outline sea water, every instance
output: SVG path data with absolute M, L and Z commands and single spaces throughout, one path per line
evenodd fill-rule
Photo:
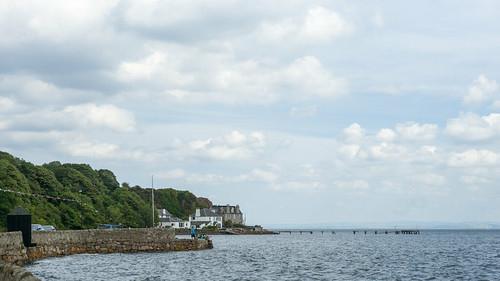
M 330 232 L 302 233 L 260 236 L 213 236 L 214 249 L 194 252 L 177 252 L 157 253 L 78 255 L 40 260 L 26 267 L 42 280 L 225 280 L 500 280 L 500 231 L 470 231 L 422 231 L 420 235 L 376 234 L 359 232 L 355 235 L 347 231 L 337 231 L 335 235 Z

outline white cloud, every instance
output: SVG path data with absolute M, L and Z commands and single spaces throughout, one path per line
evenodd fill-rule
M 316 57 L 312 56 L 306 56 L 296 60 L 281 72 L 277 76 L 277 84 L 298 93 L 300 98 L 304 99 L 308 96 L 315 96 L 325 98 L 329 98 L 336 97 L 345 93 L 347 88 L 345 80 L 334 78 L 329 71 L 327 71 Z
M 491 182 L 492 181 L 487 178 L 483 177 L 474 175 L 464 175 L 460 177 L 460 180 L 464 183 L 471 185 L 480 185 L 487 184 Z
M 492 108 L 497 109 L 497 110 L 500 109 L 500 100 L 498 100 L 494 101 L 494 103 L 492 104 Z
M 225 136 L 224 137 L 225 141 L 230 145 L 236 146 L 239 145 L 244 144 L 247 140 L 247 136 L 244 134 L 238 131 L 232 131 L 232 132 Z
M 447 183 L 446 177 L 442 175 L 434 173 L 426 173 L 422 174 L 418 174 L 411 177 L 412 181 L 425 186 L 441 186 Z
M 374 135 L 366 134 L 365 130 L 359 124 L 355 123 L 346 128 L 342 132 L 342 137 L 345 143 L 340 143 L 337 147 L 338 155 L 347 159 L 372 160 L 405 162 L 406 163 L 416 162 L 425 163 L 435 163 L 440 160 L 436 146 L 429 144 L 419 146 L 420 143 L 415 141 L 424 141 L 429 142 L 435 138 L 437 133 L 437 125 L 431 124 L 420 124 L 412 122 L 399 124 L 395 127 L 398 132 L 388 128 L 382 128 Z
M 0 130 L 5 130 L 9 128 L 10 127 L 10 123 L 7 121 L 0 120 Z
M 323 66 L 319 59 L 313 56 L 300 57 L 285 65 L 279 65 L 265 61 L 252 60 L 238 61 L 227 55 L 218 55 L 193 51 L 195 55 L 189 55 L 190 51 L 183 49 L 165 47 L 161 50 L 156 50 L 146 57 L 137 61 L 122 62 L 114 74 L 117 80 L 127 84 L 133 89 L 138 89 L 130 92 L 129 97 L 135 97 L 139 95 L 134 91 L 146 92 L 146 95 L 160 101 L 190 103 L 267 104 L 274 103 L 280 100 L 304 100 L 316 98 L 332 99 L 347 93 L 348 88 L 346 79 L 334 77 L 331 72 Z M 193 64 L 203 64 L 205 67 L 193 67 Z
M 180 154 L 181 158 L 189 157 L 202 158 L 206 158 L 214 160 L 239 160 L 253 158 L 256 154 L 260 153 L 266 144 L 265 135 L 261 132 L 253 132 L 246 134 L 237 131 L 233 131 L 225 136 L 198 140 L 194 140 L 184 144 L 177 145 L 174 149 L 176 154 Z
M 380 28 L 384 27 L 385 23 L 384 17 L 383 17 L 382 13 L 378 12 L 376 12 L 372 19 L 373 24 L 377 27 Z
M 487 140 L 496 137 L 500 134 L 500 114 L 496 113 L 492 113 L 488 115 L 484 116 L 479 116 L 472 113 L 467 113 L 469 114 L 464 114 L 457 118 L 450 119 L 448 120 L 445 132 L 449 135 L 455 138 L 468 141 L 478 141 Z
M 49 5 L 43 1 L 31 1 L 28 6 L 16 1 L 6 0 L 0 2 L 0 32 L 3 36 L 0 39 L 0 45 L 14 44 L 38 39 L 59 42 L 80 37 L 86 35 L 93 35 L 89 30 L 98 30 L 106 18 L 107 14 L 117 1 L 113 0 L 109 1 L 104 0 L 90 1 L 76 1 L 70 2 L 58 0 L 54 1 Z
M 336 181 L 334 182 L 334 186 L 341 189 L 356 190 L 360 191 L 369 189 L 370 187 L 369 183 L 368 182 L 364 180 L 356 179 L 356 180 Z
M 314 178 L 318 177 L 319 173 L 318 172 L 313 165 L 309 164 L 305 164 L 301 166 L 302 171 L 303 169 L 302 175 L 305 177 L 310 178 Z
M 5 111 L 12 110 L 10 109 L 14 108 L 15 104 L 14 100 L 11 99 L 6 97 L 1 97 L 0 95 L 0 112 Z
M 284 20 L 263 23 L 257 33 L 261 40 L 275 42 L 293 41 L 303 44 L 308 44 L 315 42 L 329 41 L 339 36 L 347 34 L 352 31 L 352 27 L 344 18 L 334 11 L 325 8 L 320 6 L 317 6 L 309 9 L 304 18 L 288 18 Z
M 91 158 L 103 159 L 108 158 L 114 158 L 118 157 L 119 153 L 119 146 L 113 144 L 105 143 L 83 142 L 63 142 L 63 148 L 65 152 L 72 156 Z
M 273 184 L 272 183 L 271 188 L 277 191 L 316 191 L 320 190 L 324 188 L 324 186 L 321 182 L 317 181 L 285 181 L 279 183 Z
M 484 37 L 468 31 L 451 37 L 419 33 L 428 27 L 425 21 L 414 27 L 406 14 L 395 16 L 389 4 L 365 4 L 299 1 L 170 0 L 52 1 L 5 1 L 0 1 L 0 143 L 3 150 L 37 163 L 54 160 L 87 162 L 114 170 L 125 181 L 148 185 L 140 175 L 159 170 L 171 183 L 182 183 L 202 196 L 212 195 L 220 201 L 241 200 L 240 204 L 274 206 L 273 198 L 250 196 L 266 188 L 303 193 L 279 197 L 284 210 L 306 201 L 310 202 L 310 212 L 301 212 L 304 221 L 354 219 L 362 217 L 351 211 L 360 208 L 379 210 L 371 216 L 388 219 L 399 216 L 414 219 L 412 208 L 418 204 L 421 219 L 432 218 L 431 213 L 445 219 L 446 212 L 456 212 L 453 218 L 481 216 L 479 208 L 498 180 L 500 119 L 497 113 L 461 116 L 447 121 L 446 134 L 440 134 L 441 116 L 459 110 L 457 103 L 447 103 L 470 69 L 446 69 L 456 65 L 456 57 L 487 62 L 496 50 L 487 40 L 495 35 L 488 29 Z M 464 104 L 492 103 L 500 109 L 498 79 L 476 73 L 462 91 Z M 435 210 L 430 207 L 444 198 L 428 198 L 432 188 L 417 190 L 417 183 L 423 186 L 442 186 L 441 191 L 452 191 L 452 205 L 462 207 L 454 211 L 443 202 Z M 469 7 L 459 7 L 442 29 L 470 27 Z M 414 122 L 404 123 L 406 117 L 415 115 L 410 102 L 415 99 L 427 114 Z M 332 215 L 321 211 L 333 199 L 340 204 L 351 205 Z M 482 200 L 472 200 L 461 182 L 485 187 L 473 195 Z M 350 189 L 373 195 L 350 204 Z M 374 107 L 397 109 L 373 119 Z M 265 208 L 256 208 L 255 218 L 269 220 Z M 321 189 L 322 193 L 304 199 L 305 191 Z M 332 130 L 340 124 L 350 126 L 332 137 Z M 414 5 L 413 14 L 422 15 L 422 5 Z M 266 166 L 268 162 L 284 165 L 279 170 Z M 463 41 L 469 42 L 465 48 L 449 48 Z M 428 70 L 437 68 L 442 75 L 430 75 Z M 383 184 L 394 192 L 379 193 Z M 322 115 L 311 119 L 287 118 L 317 116 L 319 108 Z M 356 92 L 354 96 L 336 100 L 351 91 Z M 481 64 L 487 72 L 495 64 Z M 390 121 L 394 126 L 373 127 Z M 454 139 L 476 141 L 474 145 Z M 391 27 L 412 32 L 395 32 Z M 143 159 L 154 159 L 154 163 L 144 163 Z M 386 202 L 388 208 L 376 209 Z M 182 140 L 171 145 L 174 137 Z M 379 89 L 388 89 L 389 97 Z M 473 168 L 454 169 L 460 165 Z M 470 175 L 477 168 L 481 173 Z
M 63 133 L 51 132 L 49 133 L 40 133 L 40 135 L 52 140 L 52 143 L 57 150 L 65 154 L 70 156 L 88 159 L 113 160 L 130 160 L 137 161 L 142 163 L 157 160 L 159 156 L 157 153 L 150 153 L 140 148 L 130 148 L 125 145 L 121 145 L 108 141 L 94 140 L 84 134 L 73 132 L 65 132 Z M 27 135 L 33 135 L 32 133 Z
M 473 83 L 470 87 L 468 93 L 464 97 L 463 101 L 467 104 L 476 104 L 491 100 L 498 91 L 499 87 L 496 81 L 488 79 L 484 74 L 481 74 Z
M 248 176 L 249 179 L 254 180 L 261 181 L 269 183 L 272 183 L 278 180 L 279 176 L 275 172 L 267 170 L 257 169 L 255 169 L 251 171 L 251 172 Z
M 15 101 L 11 98 L 4 98 L 9 100 L 3 100 L 11 107 L 13 101 L 17 107 L 33 105 L 37 106 L 49 104 L 53 105 L 73 103 L 85 100 L 91 100 L 101 95 L 99 93 L 87 90 L 82 90 L 71 88 L 59 87 L 54 84 L 34 76 L 20 75 L 0 75 L 0 95 L 6 95 L 11 97 L 15 97 Z
M 493 151 L 482 149 L 470 149 L 463 152 L 457 152 L 451 154 L 448 160 L 448 165 L 454 167 L 467 167 L 484 166 L 488 166 L 497 164 L 499 159 L 499 155 Z
M 302 26 L 299 32 L 303 37 L 307 39 L 318 40 L 327 40 L 346 33 L 351 29 L 345 20 L 337 13 L 320 6 L 309 9 L 307 13 Z
M 382 160 L 392 159 L 407 160 L 408 153 L 407 148 L 401 145 L 390 143 L 383 142 L 383 143 L 378 144 L 371 146 L 369 150 L 370 152 L 371 157 L 375 159 Z
M 181 169 L 175 169 L 171 170 L 158 174 L 159 177 L 163 179 L 176 179 L 185 178 L 187 174 L 185 170 Z
M 353 123 L 348 127 L 343 130 L 343 135 L 346 141 L 352 143 L 356 143 L 360 142 L 364 138 L 365 132 L 365 130 L 357 123 Z
M 82 104 L 67 106 L 61 109 L 44 108 L 40 109 L 35 109 L 30 106 L 19 107 L 23 110 L 18 110 L 14 113 L 7 115 L 3 121 L 4 125 L 4 130 L 7 126 L 13 130 L 24 131 L 75 131 L 101 128 L 110 129 L 116 132 L 128 132 L 134 130 L 136 123 L 133 113 L 109 104 L 101 105 L 90 104 Z
M 271 184 L 272 185 L 276 183 L 280 177 L 276 169 L 261 169 L 259 168 L 253 169 L 247 173 L 243 173 L 239 175 L 227 175 L 211 173 L 190 173 L 182 169 L 175 169 L 160 173 L 158 175 L 161 179 L 176 180 L 183 180 L 189 183 L 199 183 L 214 184 L 235 183 L 239 184 L 244 183 L 264 183 L 267 185 Z
M 126 5 L 123 17 L 127 24 L 134 26 L 147 27 L 159 27 L 168 28 L 190 20 L 194 20 L 199 17 L 204 7 L 207 8 L 207 4 L 205 0 L 198 3 L 191 1 L 125 1 Z
M 360 145 L 354 144 L 350 144 L 346 145 L 343 145 L 339 146 L 338 151 L 340 154 L 342 156 L 349 159 L 362 158 L 363 158 L 364 154 L 361 150 L 361 149 Z
M 438 126 L 435 124 L 421 124 L 414 122 L 408 122 L 404 123 L 396 124 L 396 130 L 402 139 L 413 141 L 428 141 L 432 140 L 436 137 L 438 130 Z
M 166 51 L 154 50 L 150 55 L 137 61 L 122 62 L 119 66 L 116 75 L 119 80 L 128 83 L 137 83 L 137 81 L 145 81 L 153 85 L 167 85 L 171 87 L 181 87 L 193 82 L 194 78 L 190 74 L 185 71 L 181 71 L 182 67 L 182 61 L 180 56 L 171 55 Z
M 302 107 L 292 107 L 290 110 L 290 115 L 293 117 L 310 117 L 314 116 L 318 113 L 318 109 L 317 106 L 306 106 Z
M 396 131 L 395 133 L 392 129 L 384 128 L 380 130 L 379 131 L 376 136 L 377 139 L 383 142 L 391 142 L 395 140 L 397 136 Z
M 135 118 L 132 113 L 125 110 L 109 104 L 104 105 L 88 104 L 83 104 L 81 105 L 69 106 L 63 109 L 63 113 L 66 114 L 72 118 L 78 123 L 84 127 L 103 127 L 122 132 L 134 131 L 136 124 Z
M 415 152 L 412 160 L 417 162 L 437 164 L 441 162 L 442 158 L 441 159 L 442 156 L 440 152 L 436 146 L 432 145 L 425 145 L 420 147 L 419 147 Z

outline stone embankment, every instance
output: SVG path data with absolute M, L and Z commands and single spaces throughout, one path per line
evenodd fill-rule
M 121 253 L 146 252 L 187 251 L 209 249 L 213 248 L 211 240 L 176 239 L 174 230 L 168 229 L 120 229 L 116 230 L 80 230 L 45 232 L 33 232 L 32 241 L 36 246 L 26 248 L 23 244 L 21 232 L 0 233 L 0 281 L 29 281 L 38 279 L 30 279 L 31 274 L 18 266 L 28 262 L 49 257 L 86 253 Z

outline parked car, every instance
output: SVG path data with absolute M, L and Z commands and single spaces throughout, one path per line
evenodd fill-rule
M 101 224 L 97 227 L 100 229 L 116 229 L 123 228 L 123 225 L 119 224 Z
M 39 224 L 32 224 L 32 231 L 43 231 L 43 226 Z
M 50 225 L 43 225 L 42 228 L 43 230 L 41 231 L 50 231 L 48 232 L 56 231 L 56 228 L 54 226 Z

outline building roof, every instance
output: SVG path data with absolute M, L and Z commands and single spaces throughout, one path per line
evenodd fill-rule
M 178 218 L 173 216 L 169 216 L 167 217 L 158 219 L 161 221 L 159 222 L 183 222 L 184 220 Z
M 161 215 L 170 216 L 174 216 L 166 209 L 158 209 L 158 211 Z
M 218 217 L 221 215 L 218 215 L 215 211 L 211 209 L 203 208 L 204 209 L 200 209 L 200 216 L 203 217 Z M 197 213 L 193 214 L 193 216 L 197 215 L 195 214 Z
M 241 210 L 240 210 L 238 205 L 235 206 L 231 205 L 214 205 L 213 207 L 212 205 L 212 210 L 219 214 L 242 214 Z M 229 208 L 229 212 L 228 210 Z
M 204 224 L 206 225 L 211 224 L 213 224 L 213 222 L 207 221 L 193 221 L 192 220 L 191 225 L 198 226 L 200 226 Z
M 176 217 L 170 213 L 167 209 L 158 209 L 160 217 L 160 222 L 181 222 L 185 221 L 181 219 L 177 217 Z M 164 214 L 163 212 L 164 210 Z

